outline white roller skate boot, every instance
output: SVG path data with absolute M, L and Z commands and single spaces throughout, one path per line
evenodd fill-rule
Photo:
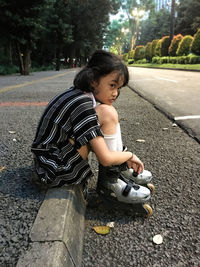
M 155 188 L 153 184 L 151 183 L 150 183 L 152 179 L 152 175 L 150 171 L 146 170 L 140 173 L 139 174 L 132 169 L 133 168 L 128 168 L 127 164 L 125 163 L 121 165 L 120 166 L 120 174 L 121 178 L 130 180 L 137 184 L 141 185 L 145 185 L 146 186 L 150 189 L 152 193 L 155 191 Z
M 143 203 L 150 199 L 151 194 L 149 189 L 143 186 L 137 185 L 130 180 L 120 177 L 120 166 L 103 167 L 101 164 L 99 167 L 99 174 L 98 178 L 97 191 L 100 195 L 108 200 L 115 201 L 132 204 L 141 203 Z

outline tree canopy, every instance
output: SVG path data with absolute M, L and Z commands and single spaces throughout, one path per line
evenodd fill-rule
M 58 71 L 60 67 L 60 59 L 68 57 L 70 59 L 77 58 L 76 62 L 84 60 L 96 49 L 102 47 L 104 34 L 109 23 L 109 13 L 116 13 L 119 7 L 119 0 L 32 0 L 26 1 L 20 0 L 16 1 L 8 0 L 0 0 L 0 29 L 2 38 L 0 42 L 0 48 L 5 51 L 9 62 L 15 61 L 14 63 L 20 62 L 20 72 L 23 74 L 28 74 L 30 64 L 48 64 L 54 62 Z M 9 46 L 9 51 L 6 50 Z

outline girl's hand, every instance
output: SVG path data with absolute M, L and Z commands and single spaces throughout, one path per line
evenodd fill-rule
M 127 164 L 129 168 L 133 168 L 135 172 L 137 172 L 139 175 L 142 171 L 143 173 L 144 167 L 144 166 L 142 162 L 137 156 L 133 154 L 131 158 L 127 161 Z

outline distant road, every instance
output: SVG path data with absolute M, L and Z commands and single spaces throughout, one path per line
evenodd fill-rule
M 139 68 L 129 67 L 130 75 L 130 80 L 129 85 L 137 92 L 144 97 L 158 108 L 168 115 L 168 116 L 176 121 L 176 123 L 183 127 L 189 134 L 195 138 L 200 142 L 200 72 L 185 71 L 169 70 L 159 69 Z

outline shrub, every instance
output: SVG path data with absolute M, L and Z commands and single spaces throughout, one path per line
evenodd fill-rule
M 163 64 L 168 63 L 168 57 L 161 57 L 160 60 L 160 64 Z
M 152 59 L 152 63 L 157 64 L 161 64 L 160 61 L 160 57 L 153 57 Z
M 148 61 L 144 58 L 142 59 L 137 61 L 136 63 L 141 64 L 146 64 L 147 62 Z
M 144 46 L 140 45 L 142 46 L 136 46 L 135 50 L 134 59 L 135 61 L 145 58 L 145 50 Z
M 183 36 L 180 34 L 179 34 L 175 36 L 174 37 L 172 41 L 170 46 L 169 47 L 169 51 L 168 51 L 170 56 L 176 56 L 176 52 L 180 41 L 182 40 Z
M 200 56 L 192 55 L 190 56 L 189 57 L 189 64 L 200 64 Z
M 5 75 L 9 74 L 18 73 L 19 71 L 19 67 L 14 65 L 0 65 L 0 75 Z
M 157 43 L 155 50 L 155 56 L 161 56 L 161 44 L 162 40 L 160 39 Z
M 177 63 L 177 57 L 169 57 L 168 62 L 168 63 L 175 64 Z
M 128 59 L 128 64 L 133 64 L 134 63 L 134 59 Z
M 145 56 L 148 61 L 151 61 L 152 57 L 152 42 L 148 42 L 145 48 Z
M 161 57 L 168 56 L 168 51 L 170 44 L 171 40 L 170 42 L 170 37 L 168 36 L 164 36 L 163 38 L 162 36 L 161 43 L 160 55 Z
M 191 45 L 191 52 L 193 52 L 195 54 L 200 55 L 200 27 L 197 32 L 194 36 L 194 38 Z
M 128 60 L 128 53 L 124 53 L 123 55 L 123 59 L 126 63 Z
M 151 53 L 152 57 L 156 56 L 156 50 L 155 52 L 157 44 L 159 40 L 157 39 L 153 40 L 152 42 L 151 51 L 152 49 Z
M 134 55 L 134 52 L 136 51 L 132 50 L 128 52 L 128 59 L 133 59 Z
M 177 51 L 177 55 L 180 56 L 188 55 L 190 52 L 190 47 L 193 40 L 193 37 L 190 35 L 186 35 L 179 43 Z

